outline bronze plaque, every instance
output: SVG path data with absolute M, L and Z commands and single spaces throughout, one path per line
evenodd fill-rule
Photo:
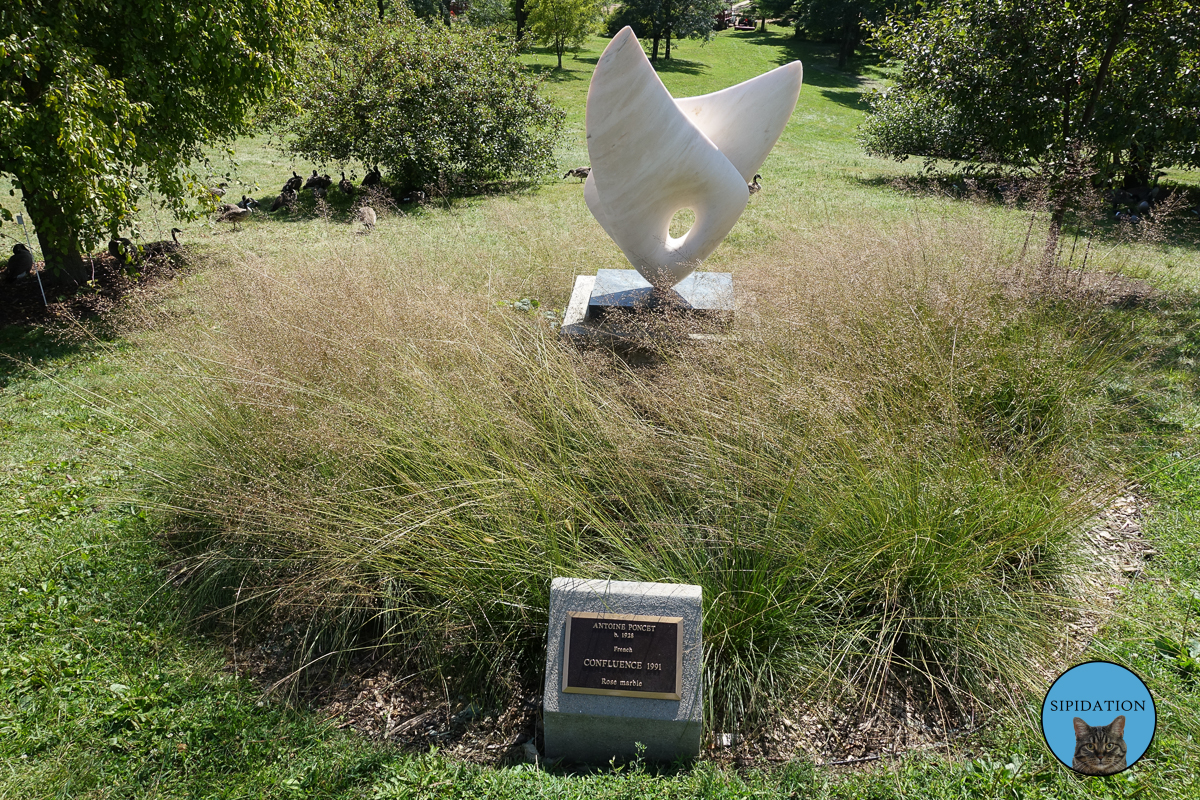
M 567 612 L 562 692 L 677 700 L 681 700 L 682 660 L 682 617 L 666 617 L 575 612 Z

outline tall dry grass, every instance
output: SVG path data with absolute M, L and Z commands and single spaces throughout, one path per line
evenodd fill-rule
M 920 679 L 947 700 L 1004 705 L 1039 683 L 1063 609 L 1071 607 L 1077 530 L 1104 492 L 1127 410 L 1105 394 L 1105 381 L 1127 352 L 1099 309 L 1029 291 L 1019 232 L 980 217 L 969 224 L 913 219 L 899 226 L 830 227 L 779 233 L 769 247 L 734 262 L 740 310 L 730 339 L 699 344 L 664 335 L 650 360 L 631 364 L 609 350 L 565 345 L 543 318 L 496 304 L 526 294 L 562 305 L 568 288 L 560 269 L 529 270 L 522 260 L 458 242 L 442 254 L 418 236 L 378 247 L 350 237 L 267 264 L 248 255 L 237 270 L 210 271 L 190 310 L 150 337 L 143 420 L 154 442 L 143 455 L 146 500 L 163 514 L 198 608 L 237 610 L 238 620 L 301 624 L 312 659 L 368 643 L 386 647 L 418 669 L 492 698 L 540 680 L 550 579 L 558 575 L 694 583 L 704 587 L 706 692 L 715 724 L 752 725 L 783 701 L 864 703 L 895 677 Z

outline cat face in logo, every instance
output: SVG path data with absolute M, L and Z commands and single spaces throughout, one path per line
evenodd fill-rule
M 1072 766 L 1076 771 L 1090 775 L 1110 775 L 1125 769 L 1127 748 L 1123 738 L 1125 715 L 1120 715 L 1106 726 L 1090 726 L 1081 718 L 1075 717 L 1073 721 L 1076 737 L 1076 746 Z

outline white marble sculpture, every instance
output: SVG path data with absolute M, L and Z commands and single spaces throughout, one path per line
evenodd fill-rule
M 719 92 L 675 100 L 663 85 L 631 29 L 626 26 L 612 40 L 600 58 L 590 84 L 586 113 L 587 142 L 592 170 L 585 184 L 584 197 L 594 216 L 642 276 L 657 287 L 669 288 L 685 278 L 720 244 L 742 214 L 749 197 L 748 184 L 783 131 L 793 111 L 802 82 L 802 65 L 799 60 Z M 680 238 L 670 237 L 669 228 L 673 216 L 684 207 L 695 211 L 695 224 Z

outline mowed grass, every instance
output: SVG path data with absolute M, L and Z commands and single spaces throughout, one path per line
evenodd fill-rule
M 4 444 L 9 461 L 5 527 L 14 544 L 0 568 L 9 601 L 0 667 L 6 793 L 16 796 L 787 796 L 880 797 L 1193 796 L 1197 700 L 1187 672 L 1148 644 L 1165 629 L 1188 636 L 1189 592 L 1196 588 L 1194 466 L 1188 436 L 1195 420 L 1194 301 L 1129 314 L 1023 297 L 1025 211 L 899 193 L 875 184 L 898 168 L 859 156 L 850 138 L 858 111 L 812 92 L 815 48 L 801 102 L 829 139 L 797 150 L 809 134 L 793 120 L 761 193 L 713 262 L 733 271 L 745 295 L 748 342 L 726 350 L 665 349 L 655 370 L 631 371 L 601 354 L 564 355 L 543 325 L 495 303 L 528 295 L 561 307 L 574 275 L 622 262 L 591 218 L 574 183 L 387 216 L 375 235 L 356 237 L 337 212 L 227 229 L 188 228 L 200 270 L 125 348 L 106 353 L 13 333 L 4 346 L 43 369 L 6 374 Z M 1082 489 L 1101 491 L 1168 440 L 1164 453 L 1132 474 L 1164 500 L 1149 532 L 1164 554 L 1130 590 L 1129 609 L 1088 651 L 1138 668 L 1166 709 L 1150 758 L 1120 778 L 1079 781 L 1050 759 L 1028 714 L 1038 697 L 1020 697 L 1005 722 L 949 759 L 915 756 L 870 773 L 842 778 L 804 764 L 742 775 L 707 766 L 661 777 L 638 770 L 593 778 L 465 767 L 437 757 L 401 758 L 259 699 L 253 688 L 220 672 L 221 649 L 188 633 L 173 610 L 191 603 L 222 606 L 240 568 L 239 547 L 256 547 L 265 570 L 281 567 L 329 589 L 340 619 L 313 634 L 319 648 L 371 618 L 402 641 L 404 619 L 436 631 L 464 574 L 485 574 L 462 603 L 491 599 L 496 632 L 458 631 L 475 675 L 495 670 L 497 646 L 536 669 L 540 587 L 556 569 L 659 579 L 697 576 L 733 602 L 708 614 L 724 645 L 710 674 L 731 722 L 733 701 L 793 696 L 824 675 L 848 692 L 896 654 L 949 653 L 974 670 L 1021 669 L 1020 650 L 983 659 L 945 625 L 989 618 L 980 643 L 1030 645 L 1055 635 L 1041 614 L 1072 599 L 1049 586 L 1069 560 Z M 789 41 L 741 36 L 676 51 L 693 66 L 661 73 L 677 95 L 714 90 L 771 67 Z M 860 560 L 841 562 L 841 617 L 811 606 L 802 612 L 835 623 L 825 630 L 764 609 L 795 588 L 822 597 L 813 549 L 842 544 L 857 535 Z M 986 595 L 984 540 L 1001 557 L 1033 542 L 1066 561 L 1042 558 L 1020 593 Z M 1193 250 L 1112 242 L 1097 248 L 1094 265 L 1160 274 L 1166 252 L 1179 272 L 1195 274 Z M 152 468 L 159 498 L 183 513 L 170 528 L 114 497 L 136 498 L 147 432 L 164 446 Z M 429 528 L 427 586 L 397 585 L 383 605 L 367 603 L 380 576 L 413 572 L 413 550 L 398 539 Z M 212 570 L 182 594 L 160 572 L 163 534 Z M 548 90 L 575 104 L 578 124 L 595 42 Z M 241 149 L 245 179 L 292 169 L 257 140 Z M 813 652 L 837 641 L 857 662 L 833 672 Z M 881 599 L 894 624 L 865 629 L 855 613 Z M 813 181 L 821 192 L 777 191 L 785 175 Z M 564 168 L 581 162 L 581 125 L 563 155 Z M 379 476 L 366 503 L 346 491 Z M 969 603 L 988 596 L 1001 603 L 980 617 Z M 511 590 L 506 611 L 496 611 L 495 587 Z M 913 531 L 928 544 L 898 549 Z M 954 578 L 938 588 L 921 575 Z

